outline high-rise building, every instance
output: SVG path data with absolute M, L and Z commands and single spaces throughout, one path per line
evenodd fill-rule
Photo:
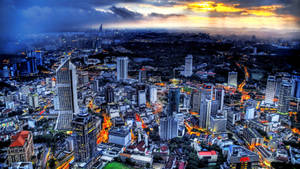
M 193 72 L 193 56 L 189 54 L 189 56 L 188 54 L 185 58 L 185 68 L 184 75 L 185 77 L 189 77 L 192 76 Z
M 286 81 L 288 80 L 283 80 L 281 84 L 281 86 L 279 94 L 279 111 L 285 113 L 286 111 L 287 113 L 289 109 L 289 105 L 291 96 L 291 86 L 290 82 Z
M 74 136 L 74 141 L 75 157 L 75 161 L 82 162 L 86 162 L 94 156 L 96 151 L 96 139 L 97 141 L 96 134 L 96 125 L 95 120 L 92 116 L 87 113 L 81 113 L 77 115 L 73 118 L 72 124 L 72 128 Z
M 201 102 L 200 108 L 199 121 L 199 127 L 207 129 L 209 129 L 210 125 L 211 108 L 212 100 L 206 99 L 205 100 Z
M 138 93 L 138 104 L 139 106 L 146 105 L 146 94 L 145 90 L 139 90 Z
M 300 76 L 293 76 L 292 83 L 292 97 L 294 97 L 298 99 L 300 99 Z
M 118 57 L 117 60 L 117 80 L 119 81 L 123 81 L 127 79 L 128 77 L 128 57 Z
M 194 112 L 198 112 L 198 113 L 200 112 L 201 96 L 201 90 L 194 90 L 192 93 L 192 111 Z
M 31 157 L 35 154 L 34 153 L 33 134 L 29 131 L 22 131 L 11 137 L 11 143 L 9 147 L 8 148 L 8 157 L 7 155 L 8 164 L 11 164 L 15 162 L 20 162 L 20 161 L 24 162 L 28 162 L 31 161 Z
M 218 105 L 218 110 L 223 110 L 224 103 L 224 99 L 225 91 L 223 88 L 215 88 L 215 100 L 217 101 Z
M 238 76 L 237 72 L 228 72 L 228 85 L 230 86 L 237 87 L 237 76 Z
M 155 103 L 157 100 L 157 88 L 154 86 L 150 86 L 150 91 L 149 89 L 150 94 L 149 92 L 150 102 L 151 104 Z
M 170 116 L 162 118 L 161 117 L 159 129 L 159 133 L 161 140 L 169 140 L 178 136 L 178 123 L 177 118 L 176 120 L 173 116 Z
M 225 115 L 225 114 L 220 113 L 218 114 L 212 115 L 210 118 L 210 127 L 212 131 L 212 132 L 217 133 L 227 132 L 226 131 L 226 127 L 227 119 Z
M 172 116 L 174 112 L 179 112 L 180 96 L 180 88 L 171 88 L 169 89 L 168 100 L 168 116 Z
M 39 107 L 38 94 L 36 93 L 34 94 L 29 95 L 29 105 L 33 108 L 38 108 Z
M 266 90 L 265 95 L 265 103 L 268 104 L 273 104 L 273 102 L 276 90 L 276 81 L 275 76 L 269 76 L 267 82 Z
M 107 86 L 106 90 L 105 91 L 105 98 L 107 103 L 113 103 L 114 101 L 114 90 L 111 86 Z
M 55 105 L 55 110 L 57 110 L 59 114 L 59 115 L 57 120 L 56 129 L 61 130 L 70 130 L 71 128 L 71 123 L 73 118 L 73 114 L 74 114 L 78 113 L 77 90 L 77 82 L 76 69 L 75 65 L 71 63 L 70 59 L 67 59 L 60 65 L 56 71 L 56 87 L 57 101 Z

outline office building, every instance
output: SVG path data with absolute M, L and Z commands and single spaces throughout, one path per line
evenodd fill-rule
M 74 141 L 75 157 L 75 161 L 82 162 L 86 162 L 94 156 L 96 148 L 96 142 L 97 138 L 96 137 L 96 125 L 95 120 L 92 116 L 87 113 L 81 113 L 77 115 L 73 118 L 72 124 L 72 128 L 74 136 Z
M 121 128 L 112 128 L 109 132 L 109 138 L 108 142 L 111 143 L 113 143 L 119 145 L 126 146 L 130 143 L 131 139 L 131 134 L 129 129 L 125 127 Z
M 119 81 L 123 81 L 127 79 L 128 77 L 128 58 L 126 57 L 118 57 L 117 60 L 117 80 Z
M 292 97 L 294 97 L 298 99 L 300 99 L 300 76 L 293 76 L 292 83 Z
M 161 141 L 162 140 L 169 140 L 178 136 L 178 120 L 171 116 L 169 117 L 165 117 L 160 119 L 159 133 Z
M 31 157 L 35 154 L 34 153 L 33 134 L 29 131 L 23 131 L 19 132 L 15 135 L 11 137 L 11 143 L 9 147 L 8 146 L 8 150 L 7 155 L 8 153 L 7 160 L 9 165 L 15 162 L 27 162 L 31 161 Z
M 228 85 L 233 87 L 237 87 L 237 81 L 238 73 L 236 72 L 228 72 Z
M 146 94 L 145 90 L 139 90 L 138 93 L 138 104 L 139 106 L 146 105 Z
M 210 121 L 211 111 L 212 100 L 206 99 L 206 100 L 201 102 L 200 108 L 199 119 L 199 127 L 206 129 L 209 129 L 210 125 Z
M 38 94 L 34 93 L 36 94 L 30 94 L 28 98 L 29 100 L 29 105 L 33 108 L 38 108 L 39 106 Z
M 273 104 L 273 102 L 276 90 L 276 81 L 275 76 L 269 76 L 267 82 L 266 90 L 265 95 L 265 103 L 268 104 Z
M 200 112 L 201 96 L 201 90 L 194 90 L 192 93 L 192 112 L 196 112 L 198 113 Z
M 188 54 L 185 58 L 185 66 L 184 75 L 185 77 L 189 77 L 192 76 L 193 72 L 193 56 L 189 54 L 189 56 Z
M 221 133 L 226 132 L 226 127 L 227 119 L 225 115 L 221 113 L 215 115 L 212 115 L 210 118 L 210 127 L 212 132 L 215 133 Z
M 224 102 L 225 90 L 222 88 L 215 88 L 215 99 L 217 102 L 217 107 L 218 105 L 217 109 L 219 110 L 223 110 Z
M 168 111 L 167 109 L 168 116 L 172 116 L 174 113 L 175 111 L 175 113 L 179 112 L 180 96 L 180 88 L 171 88 L 169 89 L 168 100 Z
M 73 118 L 73 114 L 79 113 L 78 112 L 77 91 L 77 85 L 76 66 L 71 63 L 70 59 L 67 59 L 60 65 L 56 71 L 56 94 L 57 100 L 55 106 L 55 110 L 57 110 L 59 114 L 57 121 L 56 128 L 56 129 L 61 130 L 69 130 L 73 127 L 71 127 L 71 123 Z
M 153 104 L 157 101 L 157 88 L 154 86 L 150 86 L 149 95 L 150 99 L 150 103 Z
M 283 80 L 281 84 L 281 86 L 279 94 L 279 111 L 283 113 L 284 113 L 288 112 L 289 108 L 290 101 L 291 97 L 291 86 L 290 82 L 289 82 L 285 80 Z
M 107 86 L 105 92 L 105 97 L 106 103 L 113 103 L 114 101 L 114 90 L 111 86 Z

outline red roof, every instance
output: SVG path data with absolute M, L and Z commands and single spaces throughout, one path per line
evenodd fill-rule
M 12 136 L 11 140 L 12 138 L 12 142 L 9 147 L 19 147 L 24 146 L 26 138 L 28 137 L 29 133 L 29 131 L 22 131 L 20 132 L 13 136 Z
M 200 152 L 199 153 L 200 156 L 205 156 L 216 155 L 216 151 L 202 151 Z

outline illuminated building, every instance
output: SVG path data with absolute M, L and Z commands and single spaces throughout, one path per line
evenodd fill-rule
M 235 168 L 236 169 L 242 169 L 246 168 L 251 169 L 257 169 L 260 167 L 259 164 L 259 157 L 256 153 L 252 152 L 245 148 L 240 146 L 234 145 L 233 145 L 229 147 L 228 152 L 227 159 L 226 163 L 222 166 L 222 168 L 229 169 Z
M 15 162 L 20 162 L 20 161 L 24 162 L 28 162 L 31 161 L 31 157 L 35 154 L 34 153 L 33 134 L 29 131 L 22 131 L 11 137 L 11 143 L 9 147 L 8 148 L 8 157 L 7 155 L 8 164 L 11 164 Z
M 263 145 L 264 138 L 253 128 L 244 128 L 243 133 L 244 138 L 245 138 L 249 145 L 253 146 L 262 145 Z
M 185 66 L 184 75 L 185 77 L 189 77 L 192 76 L 193 72 L 193 56 L 191 55 L 187 55 L 185 58 Z
M 291 95 L 291 85 L 288 81 L 284 80 L 283 79 L 281 86 L 279 94 L 279 111 L 283 113 L 284 113 L 288 112 L 289 108 L 289 106 Z
M 200 160 L 204 160 L 204 159 L 208 161 L 209 162 L 216 162 L 218 157 L 217 153 L 215 153 L 217 152 L 213 150 L 211 151 L 201 151 L 197 153 L 197 155 L 199 159 Z
M 73 114 L 79 113 L 78 112 L 77 91 L 77 80 L 76 69 L 75 65 L 71 63 L 70 58 L 68 58 L 60 65 L 56 71 L 56 88 L 57 100 L 55 106 L 55 110 L 59 111 L 59 115 L 57 120 L 56 129 L 61 130 L 70 130 L 71 128 L 71 123 L 73 118 Z
M 228 72 L 228 85 L 233 87 L 237 87 L 237 76 L 238 76 L 237 72 Z
M 92 158 L 94 156 L 96 148 L 96 142 L 97 138 L 96 137 L 96 130 L 97 132 L 95 120 L 92 116 L 87 113 L 81 113 L 77 115 L 73 118 L 72 124 L 72 128 L 74 136 L 74 141 L 75 157 L 75 161 L 81 162 L 85 162 Z
M 265 95 L 265 103 L 268 104 L 273 104 L 273 102 L 276 90 L 276 81 L 275 76 L 269 76 L 267 82 L 266 90 Z
M 122 81 L 127 80 L 128 76 L 128 58 L 126 57 L 118 57 L 117 60 L 117 79 L 118 81 Z
M 119 145 L 126 146 L 130 143 L 131 139 L 131 134 L 129 129 L 124 127 L 125 128 L 112 128 L 109 132 L 109 138 L 108 142 L 111 143 L 113 143 Z

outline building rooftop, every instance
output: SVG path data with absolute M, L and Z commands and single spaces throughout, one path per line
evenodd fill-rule
M 12 136 L 12 140 L 13 140 L 9 147 L 19 147 L 24 146 L 25 143 L 27 138 L 28 138 L 29 132 L 30 131 L 22 131 L 16 134 L 17 135 Z

